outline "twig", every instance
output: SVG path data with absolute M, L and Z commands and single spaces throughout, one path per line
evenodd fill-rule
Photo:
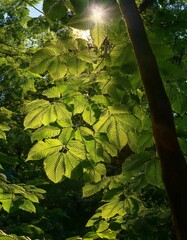
M 37 11 L 43 14 L 44 16 L 44 12 L 39 9 L 32 4 L 26 0 L 24 0 L 22 1 L 28 4 L 32 7 Z

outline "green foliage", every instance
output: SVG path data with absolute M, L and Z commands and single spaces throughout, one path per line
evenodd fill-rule
M 89 1 L 85 0 L 78 1 L 72 0 L 61 1 L 53 0 L 43 0 L 44 15 L 34 19 L 28 16 L 27 4 L 35 4 L 39 1 L 3 1 L 0 5 L 0 71 L 0 208 L 1 212 L 0 223 L 0 239 L 69 239 L 79 239 L 78 234 L 84 239 L 127 239 L 132 240 L 171 239 L 170 212 L 163 187 L 159 162 L 157 158 L 152 133 L 148 107 L 126 30 L 122 24 L 120 14 L 116 7 L 116 1 L 93 1 L 105 10 L 106 17 L 100 21 L 92 17 Z M 186 48 L 186 7 L 182 1 L 170 1 L 170 6 L 164 1 L 160 1 L 142 14 L 153 50 L 157 58 L 164 83 L 173 108 L 177 131 L 183 152 L 187 155 L 186 142 L 186 98 L 187 94 L 186 81 L 186 57 L 184 49 Z M 80 29 L 88 30 L 83 37 L 80 33 Z M 30 237 L 20 237 L 16 235 L 27 235 Z

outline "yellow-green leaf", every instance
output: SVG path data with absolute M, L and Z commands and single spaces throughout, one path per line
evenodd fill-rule
M 107 35 L 106 30 L 106 26 L 104 24 L 100 23 L 97 22 L 94 27 L 95 28 L 91 29 L 91 36 L 92 34 L 94 44 L 99 48 L 100 48 L 100 47 Z
M 61 150 L 63 146 L 61 142 L 57 139 L 46 139 L 44 143 L 44 141 L 40 141 L 33 146 L 30 151 L 28 155 L 27 161 L 28 160 L 38 160 L 46 157 Z

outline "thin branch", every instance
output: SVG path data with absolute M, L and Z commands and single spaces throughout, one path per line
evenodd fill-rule
M 32 4 L 26 0 L 24 0 L 22 1 L 26 3 L 35 9 L 37 11 L 44 15 L 44 12 L 39 9 Z

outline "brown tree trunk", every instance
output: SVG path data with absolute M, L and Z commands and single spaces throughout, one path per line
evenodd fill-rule
M 187 240 L 187 173 L 185 159 L 182 153 L 177 139 L 171 106 L 163 85 L 156 60 L 148 40 L 143 23 L 136 4 L 134 0 L 117 0 L 121 12 L 129 34 L 140 72 L 142 81 L 148 101 L 151 114 L 153 133 L 161 164 L 162 175 L 171 209 L 173 216 L 173 221 L 174 227 L 178 240 Z

